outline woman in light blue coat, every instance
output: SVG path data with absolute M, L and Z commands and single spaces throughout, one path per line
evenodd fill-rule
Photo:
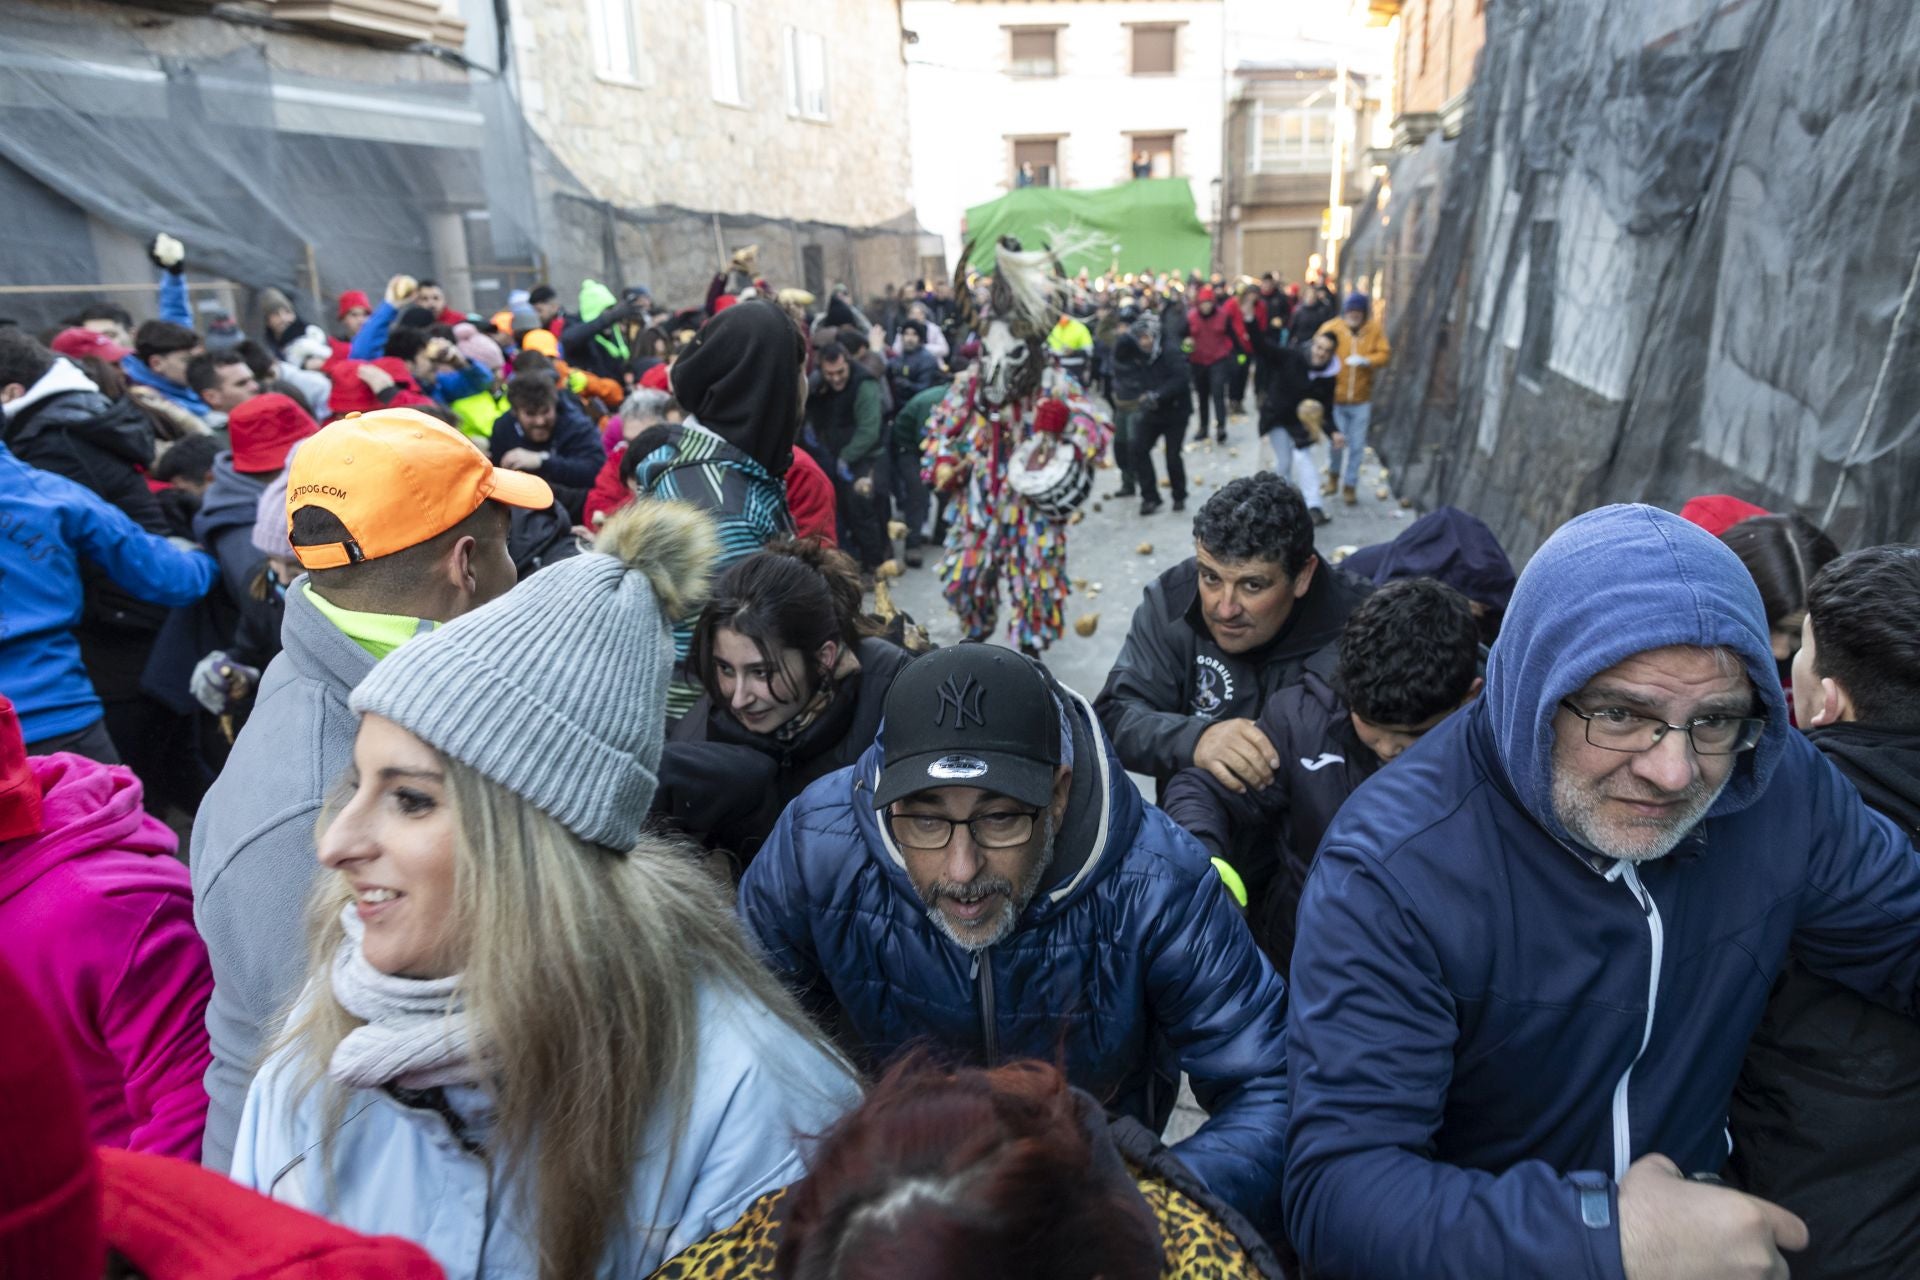
M 595 552 L 548 567 L 500 599 L 396 650 L 352 695 L 362 719 L 347 787 L 322 825 L 311 968 L 300 1003 L 248 1095 L 232 1171 L 236 1180 L 366 1233 L 404 1236 L 426 1247 L 454 1280 L 484 1276 L 550 1280 L 643 1276 L 683 1246 L 733 1222 L 756 1198 L 799 1177 L 807 1142 L 858 1101 L 858 1084 L 753 956 L 717 883 L 682 851 L 642 833 L 661 752 L 673 620 L 699 604 L 713 547 L 705 517 L 675 503 L 631 506 L 603 529 Z M 495 680 L 500 652 L 540 653 L 547 674 L 528 685 Z

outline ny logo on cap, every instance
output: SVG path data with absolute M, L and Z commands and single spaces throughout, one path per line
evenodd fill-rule
M 944 726 L 946 712 L 951 707 L 955 717 L 954 729 L 966 729 L 969 716 L 975 724 L 985 727 L 981 706 L 985 690 L 972 675 L 966 675 L 959 684 L 953 676 L 948 676 L 939 689 L 939 704 L 936 711 L 936 726 Z

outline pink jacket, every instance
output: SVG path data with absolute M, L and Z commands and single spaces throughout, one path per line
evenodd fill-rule
M 206 948 L 193 926 L 189 873 L 174 856 L 178 841 L 167 827 L 143 811 L 141 786 L 130 771 L 65 753 L 29 758 L 44 795 L 41 833 L 0 843 L 0 955 L 13 967 L 61 1033 L 84 1090 L 93 1143 L 198 1160 L 208 1103 L 202 1082 L 210 1057 L 204 1014 L 213 982 Z

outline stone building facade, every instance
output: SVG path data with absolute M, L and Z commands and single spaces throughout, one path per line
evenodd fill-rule
M 728 251 L 757 243 L 761 270 L 771 281 L 823 290 L 844 281 L 861 297 L 915 274 L 918 247 L 911 195 L 902 29 L 894 0 L 509 0 L 512 77 L 525 117 L 547 153 L 535 159 L 541 175 L 548 274 L 564 292 L 589 275 L 610 284 L 646 283 L 663 303 L 697 301 Z

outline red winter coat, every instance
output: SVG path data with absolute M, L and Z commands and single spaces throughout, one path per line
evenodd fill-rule
M 431 397 L 423 393 L 406 363 L 395 357 L 384 357 L 370 362 L 347 359 L 332 361 L 323 368 L 333 381 L 329 403 L 333 419 L 353 412 L 368 412 L 385 407 L 426 406 L 436 403 Z M 396 383 L 394 394 L 384 402 L 374 394 L 356 373 L 363 363 L 373 363 L 389 374 Z
M 1190 364 L 1197 366 L 1210 366 L 1239 352 L 1250 352 L 1251 346 L 1237 303 L 1230 302 L 1216 307 L 1212 317 L 1203 316 L 1196 306 L 1188 312 L 1189 335 L 1193 344 L 1189 357 Z
M 817 537 L 828 546 L 837 546 L 835 497 L 831 481 L 815 461 L 804 450 L 797 448 L 793 450 L 793 459 L 785 478 L 789 510 L 798 537 Z
M 594 527 L 598 516 L 609 516 L 629 504 L 633 499 L 633 494 L 620 478 L 620 467 L 625 454 L 625 442 L 622 440 L 597 474 L 584 506 L 584 520 L 589 527 Z

